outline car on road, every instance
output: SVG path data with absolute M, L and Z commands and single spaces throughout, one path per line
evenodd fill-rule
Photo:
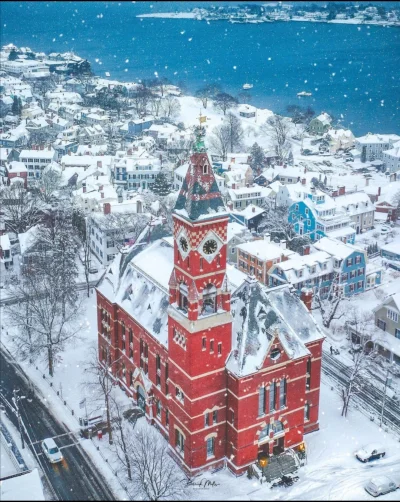
M 92 267 L 89 269 L 89 273 L 92 274 L 98 273 L 98 269 L 96 267 Z
M 364 463 L 372 460 L 379 459 L 385 456 L 386 452 L 385 453 L 385 449 L 382 445 L 375 443 L 371 443 L 364 446 L 355 453 L 357 459 Z
M 42 443 L 42 449 L 45 455 L 51 463 L 57 463 L 62 462 L 63 458 L 63 456 L 61 452 L 55 442 L 52 438 L 46 438 Z
M 390 477 L 382 475 L 377 477 L 372 478 L 364 487 L 367 492 L 374 497 L 388 493 L 396 490 L 400 487 L 398 481 L 396 481 Z

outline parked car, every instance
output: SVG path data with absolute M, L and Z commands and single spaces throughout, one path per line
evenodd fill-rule
M 63 456 L 61 452 L 55 442 L 52 438 L 46 438 L 42 443 L 42 449 L 45 455 L 51 463 L 58 463 L 62 461 L 63 460 Z
M 89 273 L 92 274 L 98 273 L 98 269 L 96 267 L 92 267 L 89 269 Z
M 305 149 L 301 151 L 302 155 L 314 155 L 314 152 L 312 150 L 308 149 Z
M 392 232 L 392 230 L 390 226 L 386 225 L 382 225 L 381 230 L 381 235 L 385 235 L 391 232 Z
M 400 486 L 399 485 L 399 481 L 396 481 L 390 477 L 386 476 L 380 476 L 371 479 L 365 486 L 364 489 L 371 495 L 375 497 L 397 490 Z
M 384 457 L 386 453 L 384 448 L 382 445 L 375 443 L 371 443 L 364 446 L 356 452 L 356 457 L 361 461 L 365 463 L 366 462 Z
M 346 157 L 344 160 L 346 161 L 344 162 L 354 162 L 354 158 L 350 157 Z

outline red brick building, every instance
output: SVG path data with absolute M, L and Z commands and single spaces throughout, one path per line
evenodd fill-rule
M 110 353 L 113 360 L 119 359 L 115 375 L 120 385 L 135 402 L 145 410 L 147 419 L 157 426 L 170 443 L 171 452 L 189 475 L 226 465 L 236 474 L 243 474 L 248 466 L 256 462 L 259 454 L 277 455 L 288 448 L 295 448 L 302 443 L 304 434 L 318 429 L 319 393 L 323 336 L 303 302 L 286 286 L 268 290 L 252 277 L 246 277 L 239 287 L 232 286 L 226 266 L 226 247 L 228 217 L 203 143 L 199 137 L 173 213 L 174 225 L 173 245 L 162 239 L 154 242 L 140 252 L 133 246 L 127 254 L 119 254 L 109 268 L 97 292 L 99 347 L 99 356 L 101 361 Z

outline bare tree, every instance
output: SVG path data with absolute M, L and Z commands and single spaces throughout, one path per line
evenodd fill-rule
M 348 412 L 349 406 L 352 398 L 356 395 L 363 391 L 363 389 L 367 383 L 367 381 L 363 375 L 363 371 L 373 358 L 374 353 L 365 351 L 361 346 L 358 350 L 354 350 L 352 354 L 352 363 L 351 372 L 347 384 L 342 390 L 342 394 L 343 406 L 341 415 L 346 417 Z
M 228 110 L 238 105 L 238 100 L 234 97 L 227 93 L 221 92 L 214 96 L 213 101 L 213 103 L 214 107 L 222 111 L 224 115 L 225 115 Z
M 222 157 L 223 161 L 226 161 L 228 151 L 230 146 L 230 127 L 226 124 L 222 124 L 213 128 L 212 133 L 209 137 L 209 145 L 214 152 Z
M 345 298 L 343 288 L 339 284 L 340 275 L 336 272 L 331 283 L 327 294 L 322 294 L 322 290 L 319 288 L 317 294 L 313 297 L 314 308 L 320 309 L 323 325 L 325 328 L 329 328 L 333 320 L 337 320 L 343 317 L 345 314 L 342 303 Z
M 132 484 L 133 494 L 140 499 L 152 501 L 186 499 L 189 493 L 189 487 L 187 479 L 177 466 L 170 456 L 168 443 L 156 430 L 148 430 L 144 431 L 140 430 L 135 434 L 129 436 L 130 443 L 128 452 L 132 469 Z
M 77 240 L 80 246 L 78 253 L 79 260 L 83 267 L 84 271 L 85 279 L 87 290 L 87 297 L 90 297 L 90 279 L 91 257 L 91 249 L 90 245 L 91 233 L 91 219 L 88 219 L 88 226 L 86 226 L 86 220 L 82 210 L 78 208 L 74 208 L 72 221 L 74 229 L 74 236 Z
M 285 162 L 291 150 L 291 146 L 289 140 L 289 135 L 291 128 L 288 120 L 284 117 L 277 115 L 273 115 L 275 116 L 270 117 L 262 127 L 262 131 L 270 137 L 272 145 L 275 150 L 276 154 L 279 158 L 280 162 Z
M 41 178 L 37 182 L 36 186 L 39 190 L 38 195 L 44 202 L 49 203 L 53 201 L 55 193 L 60 189 L 62 176 L 58 169 L 50 168 L 43 171 Z
M 240 119 L 231 113 L 228 113 L 225 118 L 224 123 L 228 126 L 229 130 L 229 134 L 230 152 L 234 152 L 236 149 L 240 149 L 242 145 L 242 142 L 244 134 Z
M 87 358 L 84 362 L 84 372 L 87 377 L 82 384 L 89 392 L 91 395 L 90 401 L 94 404 L 98 404 L 100 409 L 105 409 L 107 426 L 109 433 L 109 445 L 113 444 L 112 416 L 111 414 L 112 396 L 114 389 L 114 375 L 118 372 L 121 358 L 114 359 L 109 344 L 107 343 L 103 345 L 101 354 L 98 351 L 98 347 L 92 346 L 89 350 L 89 354 Z
M 108 236 L 113 239 L 115 246 L 119 251 L 126 246 L 127 242 L 135 242 L 146 227 L 150 220 L 149 215 L 142 213 L 132 213 L 124 212 L 122 213 L 112 213 L 102 216 L 101 224 L 107 235 Z M 88 225 L 91 224 L 89 219 Z
M 156 116 L 154 117 L 159 117 L 159 116 L 162 111 L 162 100 L 161 98 L 157 96 L 153 96 L 150 100 L 150 108 L 152 115 Z
M 352 350 L 357 350 L 360 346 L 364 349 L 365 344 L 369 339 L 375 330 L 374 313 L 370 311 L 364 311 L 355 307 L 346 310 L 345 318 L 346 318 L 345 326 L 350 334 L 354 333 L 354 336 L 351 336 L 350 341 L 352 346 Z
M 142 83 L 140 87 L 136 91 L 132 99 L 134 106 L 136 112 L 139 117 L 145 116 L 147 112 L 147 108 L 149 104 L 153 98 L 153 94 L 148 87 L 146 83 Z
M 9 289 L 10 295 L 18 297 L 23 305 L 22 309 L 18 303 L 5 307 L 8 318 L 16 330 L 13 341 L 16 351 L 20 357 L 32 359 L 44 358 L 47 362 L 49 375 L 53 377 L 55 364 L 68 343 L 77 338 L 83 327 L 79 323 L 79 317 L 82 311 L 82 298 L 77 294 L 74 299 L 74 303 L 65 301 L 64 288 L 64 278 L 58 272 L 52 260 L 43 260 L 40 267 L 40 272 L 25 274 L 19 282 L 13 284 Z
M 131 444 L 130 440 L 130 436 L 133 430 L 129 430 L 129 425 L 124 422 L 123 410 L 121 405 L 114 395 L 110 395 L 110 401 L 112 412 L 113 444 L 112 450 L 117 456 L 126 471 L 129 481 L 132 481 L 132 472 L 131 461 L 129 453 L 129 449 Z
M 201 101 L 202 104 L 205 109 L 207 108 L 208 100 L 209 100 L 213 99 L 215 95 L 219 93 L 221 89 L 219 84 L 209 84 L 204 86 L 196 91 L 195 95 L 197 99 Z
M 163 98 L 161 105 L 161 112 L 164 117 L 171 118 L 175 118 L 179 115 L 181 107 L 179 101 L 176 97 L 169 95 L 167 95 L 167 96 Z
M 24 188 L 22 183 L 15 183 L 1 189 L 0 201 L 7 231 L 8 230 L 15 233 L 24 233 L 32 227 L 40 222 L 42 218 L 43 205 L 42 201 Z

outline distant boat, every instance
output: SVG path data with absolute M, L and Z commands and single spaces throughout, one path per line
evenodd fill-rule
M 312 93 L 304 91 L 297 93 L 297 96 L 302 97 L 307 97 L 312 95 Z
M 246 90 L 253 88 L 253 84 L 250 84 L 246 83 L 243 85 L 243 89 Z
M 110 73 L 109 72 L 105 72 L 105 76 L 108 77 L 110 77 Z

